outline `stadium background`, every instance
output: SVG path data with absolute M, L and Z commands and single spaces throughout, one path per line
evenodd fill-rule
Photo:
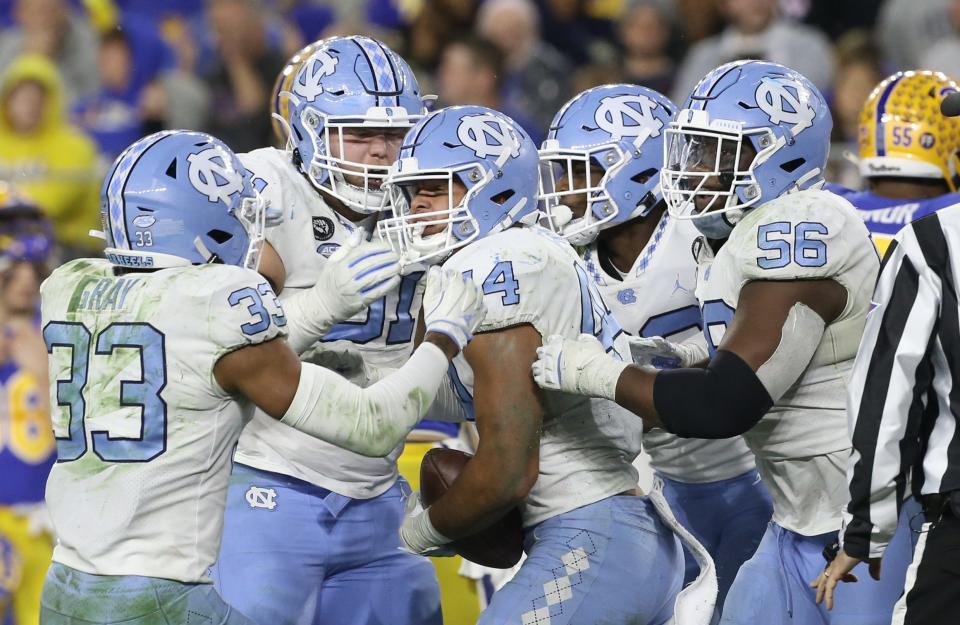
M 51 222 L 55 241 L 43 269 L 73 257 L 100 253 L 88 230 L 99 227 L 99 184 L 111 160 L 131 141 L 162 128 L 189 128 L 211 132 L 239 152 L 278 143 L 269 118 L 273 82 L 288 58 L 306 43 L 334 34 L 365 34 L 382 39 L 412 63 L 424 93 L 438 94 L 437 106 L 472 103 L 494 107 L 517 119 L 537 141 L 544 136 L 550 119 L 566 100 L 583 89 L 610 82 L 634 82 L 666 93 L 679 104 L 696 81 L 711 68 L 736 58 L 765 58 L 793 67 L 808 76 L 829 99 L 835 120 L 829 180 L 859 189 L 861 183 L 850 155 L 856 151 L 857 113 L 871 90 L 885 76 L 897 70 L 930 69 L 960 77 L 960 0 L 506 0 L 0 0 L 0 205 L 33 202 Z M 0 400 L 9 404 L 0 417 L 0 617 L 1 623 L 30 622 L 32 596 L 40 590 L 30 571 L 45 570 L 50 540 L 36 497 L 53 456 L 54 442 L 39 410 L 43 375 L 7 379 L 3 373 L 11 361 L 27 371 L 37 346 L 24 327 L 13 332 L 13 302 L 35 301 L 41 275 L 16 275 L 0 263 Z M 456 576 L 456 564 L 448 561 L 442 569 L 447 623 L 472 623 L 489 580 L 475 584 Z M 416 485 L 415 467 L 429 443 L 413 445 L 400 467 Z M 0 231 L 0 248 L 9 244 Z

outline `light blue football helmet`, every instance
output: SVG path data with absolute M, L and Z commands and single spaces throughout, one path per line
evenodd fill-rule
M 410 130 L 404 139 L 398 160 L 391 168 L 385 186 L 393 216 L 380 222 L 377 227 L 381 238 L 388 241 L 407 264 L 419 262 L 442 262 L 455 250 L 478 239 L 503 230 L 519 222 L 535 223 L 537 218 L 538 160 L 536 147 L 526 132 L 509 117 L 497 111 L 482 106 L 454 106 L 431 113 Z M 445 182 L 447 189 L 447 208 L 439 211 L 411 214 L 412 195 L 410 185 L 427 181 Z M 460 202 L 454 203 L 454 181 L 463 184 L 467 191 Z M 431 226 L 443 226 L 443 231 L 428 235 L 422 233 Z
M 294 161 L 314 186 L 338 199 L 353 211 L 372 214 L 381 208 L 383 195 L 381 187 L 391 163 L 371 165 L 345 159 L 344 130 L 369 128 L 408 129 L 426 114 L 426 106 L 413 72 L 405 61 L 381 42 L 362 36 L 328 38 L 299 66 L 286 92 L 280 94 L 289 100 L 287 105 L 288 147 L 294 151 Z M 390 150 L 399 148 L 399 137 Z
M 676 111 L 674 104 L 658 92 L 637 85 L 613 84 L 587 90 L 570 100 L 555 116 L 539 153 L 541 162 L 541 197 L 547 225 L 575 245 L 587 245 L 595 239 L 599 231 L 648 214 L 662 199 L 660 184 L 665 130 Z M 586 212 L 576 219 L 566 203 L 571 196 L 586 194 Z M 583 172 L 585 183 L 581 186 L 572 184 L 577 171 Z M 601 177 L 594 176 L 592 164 L 604 171 Z
M 104 180 L 101 190 L 101 215 L 106 258 L 115 265 L 133 268 L 162 268 L 215 262 L 257 269 L 265 224 L 265 208 L 252 183 L 252 177 L 229 148 L 219 140 L 205 133 L 186 131 L 164 131 L 139 139 L 119 155 Z
M 747 210 L 787 193 L 821 185 L 829 151 L 832 118 L 825 99 L 809 80 L 797 72 L 781 65 L 763 61 L 737 61 L 718 67 L 700 81 L 666 132 L 664 166 L 661 183 L 671 216 L 692 219 L 697 229 L 710 238 L 726 238 Z M 746 164 L 740 156 L 747 141 L 756 155 Z

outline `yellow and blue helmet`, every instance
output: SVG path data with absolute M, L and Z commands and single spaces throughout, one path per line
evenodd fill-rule
M 305 61 L 325 42 L 324 38 L 306 45 L 291 57 L 275 79 L 270 107 L 271 118 L 274 134 L 280 144 L 286 146 L 289 139 L 289 131 L 285 126 L 290 115 L 288 94 L 291 90 L 294 78 Z
M 949 118 L 942 115 L 940 109 L 941 102 L 949 93 L 960 92 L 960 85 L 943 73 L 930 71 L 906 71 L 891 75 L 878 84 L 870 95 L 861 111 L 858 138 L 861 176 L 868 178 L 885 176 L 944 180 L 952 193 L 956 192 L 960 183 L 960 118 Z

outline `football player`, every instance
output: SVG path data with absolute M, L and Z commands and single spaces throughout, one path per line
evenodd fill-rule
M 773 519 L 755 555 L 741 567 L 725 601 L 721 624 L 771 623 L 889 623 L 898 589 L 873 581 L 844 586 L 845 603 L 831 614 L 817 604 L 809 582 L 824 567 L 823 550 L 836 540 L 845 496 L 845 468 L 851 445 L 846 423 L 845 385 L 862 332 L 879 263 L 863 222 L 848 201 L 820 189 L 828 152 L 832 119 L 823 97 L 807 78 L 783 66 L 758 60 L 725 64 L 707 75 L 698 85 L 666 132 L 665 161 L 661 182 L 671 215 L 691 220 L 703 236 L 696 247 L 699 264 L 697 290 L 710 357 L 704 368 L 684 368 L 654 372 L 612 360 L 594 338 L 550 339 L 534 368 L 537 380 L 543 387 L 614 399 L 652 424 L 684 437 L 723 438 L 743 433 L 774 503 Z
M 403 514 L 403 495 L 410 489 L 397 473 L 402 443 L 383 458 L 371 458 L 310 438 L 258 412 L 241 435 L 229 490 L 222 547 L 214 574 L 219 590 L 228 601 L 259 622 L 282 624 L 308 622 L 358 624 L 376 622 L 439 624 L 441 616 L 438 581 L 430 562 L 400 550 L 397 533 Z M 239 156 L 267 203 L 286 217 L 278 226 L 268 228 L 261 271 L 278 285 L 285 308 L 326 278 L 330 256 L 354 236 L 366 236 L 373 229 L 383 200 L 381 184 L 407 130 L 425 113 L 424 99 L 407 63 L 382 43 L 359 35 L 324 40 L 308 55 L 293 64 L 278 96 L 279 110 L 288 114 L 276 120 L 288 130 L 287 149 L 262 148 Z M 408 359 L 423 288 L 422 271 L 411 271 L 401 282 L 354 317 L 298 347 L 307 362 L 326 363 L 332 349 L 345 355 L 336 365 L 362 384 L 380 368 L 397 368 Z M 258 494 L 268 490 L 277 494 L 268 506 Z
M 637 474 L 631 462 L 640 450 L 641 424 L 611 403 L 538 390 L 529 369 L 544 336 L 559 333 L 572 338 L 585 331 L 611 349 L 620 330 L 574 249 L 565 240 L 537 225 L 538 154 L 530 138 L 511 118 L 481 106 L 457 106 L 429 114 L 408 133 L 387 182 L 394 217 L 380 223 L 380 233 L 394 244 L 406 262 L 443 262 L 444 268 L 467 274 L 484 292 L 488 313 L 469 351 L 455 361 L 450 373 L 469 419 L 475 419 L 479 437 L 476 453 L 443 496 L 424 511 L 413 496 L 400 533 L 407 550 L 422 554 L 450 553 L 443 547 L 452 540 L 479 532 L 519 504 L 523 519 L 527 557 L 514 578 L 494 594 L 478 623 L 663 623 L 672 617 L 684 567 L 680 544 L 647 498 L 636 493 Z
M 700 310 L 694 292 L 697 271 L 691 248 L 698 232 L 689 221 L 669 218 L 660 188 L 664 133 L 677 108 L 667 97 L 643 87 L 623 84 L 598 87 L 581 93 L 565 105 L 554 118 L 539 157 L 548 170 L 542 196 L 549 226 L 579 248 L 591 278 L 595 281 L 621 327 L 631 336 L 646 339 L 630 343 L 634 362 L 665 368 L 692 365 L 708 356 L 702 336 Z M 754 554 L 772 514 L 772 503 L 757 474 L 753 455 L 740 437 L 716 440 L 679 438 L 658 428 L 645 432 L 643 442 L 664 495 L 678 519 L 705 546 L 716 564 L 719 609 L 740 565 Z M 696 578 L 697 562 L 687 555 L 685 584 Z
M 0 624 L 23 625 L 38 622 L 40 594 L 53 549 L 53 538 L 43 500 L 47 476 L 56 458 L 56 445 L 50 425 L 49 408 L 46 398 L 46 352 L 38 326 L 39 286 L 53 251 L 53 231 L 38 206 L 5 183 L 0 183 L 0 476 L 0 575 Z
M 960 90 L 956 82 L 942 73 L 929 71 L 896 72 L 878 84 L 861 109 L 858 139 L 860 175 L 867 180 L 868 188 L 864 191 L 854 191 L 835 185 L 827 185 L 828 189 L 843 196 L 857 208 L 867 227 L 880 254 L 884 254 L 893 236 L 908 223 L 939 209 L 960 202 L 960 195 L 957 191 L 960 180 L 960 120 L 943 116 L 940 111 L 940 105 L 946 95 Z
M 314 325 L 287 315 L 264 278 L 256 272 L 265 216 L 249 173 L 223 143 L 203 133 L 177 131 L 152 134 L 129 147 L 116 161 L 102 187 L 102 207 L 106 259 L 80 259 L 61 266 L 42 284 L 43 335 L 50 356 L 49 379 L 58 457 L 45 491 L 58 539 L 42 597 L 41 622 L 51 623 L 251 622 L 221 599 L 206 576 L 219 546 L 232 450 L 255 405 L 283 425 L 365 454 L 386 455 L 426 411 L 454 353 L 464 346 L 482 311 L 482 295 L 470 283 L 453 274 L 431 273 L 425 295 L 428 337 L 402 368 L 364 390 L 326 369 L 300 361 L 284 339 Z M 331 257 L 324 281 L 302 294 L 295 314 L 337 311 L 325 325 L 363 309 L 397 270 L 396 257 L 383 245 L 350 245 Z M 276 493 L 267 489 L 250 494 L 250 500 L 276 506 Z

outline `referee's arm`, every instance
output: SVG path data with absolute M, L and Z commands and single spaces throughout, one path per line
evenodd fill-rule
M 931 379 L 929 357 L 940 313 L 941 289 L 940 280 L 930 268 L 928 236 L 943 238 L 939 222 L 935 217 L 905 227 L 894 239 L 884 259 L 849 384 L 847 405 L 853 449 L 848 465 L 849 502 L 845 511 L 841 543 L 845 553 L 861 560 L 880 558 L 896 530 L 900 505 L 904 495 L 915 443 L 906 432 L 916 432 Z

